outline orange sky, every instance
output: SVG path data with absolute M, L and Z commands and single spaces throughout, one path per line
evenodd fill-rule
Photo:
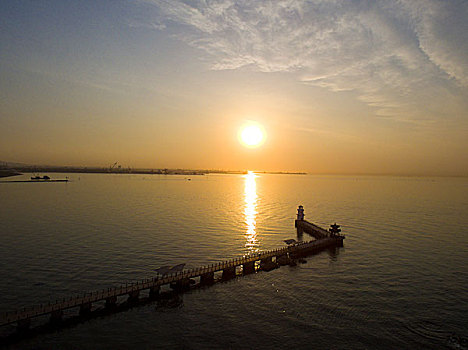
M 49 6 L 33 2 L 0 3 L 5 24 L 0 35 L 1 48 L 0 63 L 2 103 L 0 107 L 0 160 L 36 164 L 96 166 L 106 167 L 117 161 L 123 167 L 224 169 L 282 171 L 304 171 L 314 173 L 350 173 L 440 175 L 468 175 L 468 36 L 465 25 L 468 11 L 465 3 L 427 1 L 422 9 L 417 1 L 377 2 L 373 5 L 350 2 L 337 7 L 333 2 L 315 3 L 299 1 L 234 5 L 227 1 L 192 6 L 178 1 L 168 3 L 155 0 L 104 5 L 86 1 L 66 5 L 58 1 Z M 250 150 L 238 142 L 239 128 L 250 120 L 262 124 L 267 134 L 266 142 L 260 147 Z

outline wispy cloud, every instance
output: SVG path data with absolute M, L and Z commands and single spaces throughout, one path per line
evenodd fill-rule
M 409 13 L 414 23 L 414 28 L 418 38 L 420 48 L 434 64 L 451 77 L 455 79 L 463 86 L 468 87 L 468 3 L 465 1 L 437 1 L 405 0 L 402 3 Z
M 464 1 L 411 0 L 391 1 L 341 1 L 325 0 L 237 1 L 231 0 L 209 1 L 146 0 L 157 8 L 159 16 L 155 19 L 156 29 L 170 30 L 182 40 L 209 53 L 212 58 L 211 69 L 218 70 L 250 69 L 265 72 L 290 72 L 297 75 L 301 82 L 336 91 L 354 90 L 361 100 L 377 109 L 377 115 L 408 121 L 421 122 L 444 112 L 443 107 L 435 110 L 428 110 L 427 95 L 440 99 L 452 94 L 468 96 L 468 3 Z

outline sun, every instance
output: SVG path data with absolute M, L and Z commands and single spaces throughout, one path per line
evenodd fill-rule
M 249 124 L 244 126 L 240 129 L 239 135 L 239 139 L 242 144 L 247 147 L 252 148 L 258 147 L 264 143 L 265 137 L 265 133 L 260 125 L 256 124 Z

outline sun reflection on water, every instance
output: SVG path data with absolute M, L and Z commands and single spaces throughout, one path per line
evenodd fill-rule
M 244 174 L 245 182 L 244 198 L 245 206 L 244 212 L 245 216 L 245 221 L 247 228 L 245 236 L 246 240 L 245 247 L 250 251 L 258 251 L 258 247 L 259 245 L 257 237 L 256 226 L 257 202 L 258 197 L 256 190 L 256 175 L 250 170 L 245 176 Z

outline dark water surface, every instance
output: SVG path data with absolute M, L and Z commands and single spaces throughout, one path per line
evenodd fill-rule
M 433 178 L 267 175 L 215 175 L 191 177 L 134 175 L 54 174 L 53 178 L 70 176 L 70 183 L 22 183 L 0 184 L 0 312 L 154 276 L 159 266 L 186 263 L 188 268 L 220 261 L 253 251 L 281 247 L 284 239 L 295 238 L 294 220 L 297 204 L 305 205 L 306 219 L 325 227 L 337 221 L 347 236 L 344 248 L 309 257 L 306 264 L 247 276 L 183 294 L 179 303 L 163 306 L 153 303 L 110 316 L 95 319 L 61 331 L 42 335 L 11 345 L 11 349 L 153 349 L 157 348 L 284 349 L 379 349 L 458 348 L 453 336 L 468 338 L 468 178 Z M 0 330 L 3 335 L 13 328 L 8 326 Z

